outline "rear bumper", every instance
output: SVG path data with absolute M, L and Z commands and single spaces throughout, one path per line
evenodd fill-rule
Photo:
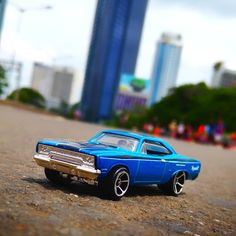
M 91 180 L 96 180 L 97 178 L 101 173 L 101 171 L 99 170 L 94 169 L 85 167 L 86 166 L 80 166 L 65 162 L 51 159 L 50 158 L 49 156 L 40 154 L 36 154 L 35 156 L 34 154 L 34 159 L 39 166 L 59 171 L 73 176 L 77 176 L 83 178 Z

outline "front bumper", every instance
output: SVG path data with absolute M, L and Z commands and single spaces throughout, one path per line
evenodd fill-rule
M 87 179 L 92 180 L 96 180 L 98 176 L 99 174 L 100 176 L 101 172 L 102 171 L 94 169 L 85 167 L 86 166 L 80 166 L 65 162 L 52 159 L 47 155 L 39 154 L 35 154 L 34 157 L 34 159 L 38 165 L 46 168 L 56 170 L 60 172 L 74 176 L 78 176 L 78 177 Z

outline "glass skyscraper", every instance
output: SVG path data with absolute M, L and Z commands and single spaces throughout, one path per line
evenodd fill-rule
M 124 73 L 133 74 L 135 69 L 136 61 L 146 9 L 147 4 L 147 0 L 98 0 L 89 52 L 85 77 L 85 81 L 82 95 L 81 106 L 81 112 L 84 119 L 88 121 L 98 121 L 110 118 L 113 108 L 115 97 L 118 89 L 120 77 Z
M 1 42 L 1 35 L 3 23 L 4 15 L 5 8 L 6 2 L 6 0 L 0 0 L 0 44 Z
M 159 101 L 168 94 L 169 89 L 175 87 L 177 78 L 180 61 L 182 48 L 182 40 L 180 35 L 176 35 L 168 34 L 164 33 L 161 38 L 157 45 L 156 55 L 155 56 L 152 75 L 151 82 L 151 94 L 149 102 L 150 106 L 151 105 Z

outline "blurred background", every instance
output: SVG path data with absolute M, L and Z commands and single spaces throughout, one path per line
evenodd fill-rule
M 21 103 L 45 111 L 61 115 L 71 119 L 80 120 L 140 131 L 156 135 L 170 136 L 188 141 L 217 144 L 229 148 L 235 148 L 236 144 L 236 34 L 234 30 L 236 23 L 236 2 L 232 0 L 218 1 L 158 0 L 35 0 L 0 0 L 0 92 L 1 102 L 17 106 Z

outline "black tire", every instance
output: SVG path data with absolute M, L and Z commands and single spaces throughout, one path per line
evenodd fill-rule
M 55 170 L 50 169 L 46 168 L 45 169 L 45 174 L 48 180 L 54 184 L 58 185 L 61 184 L 69 184 L 71 181 L 72 180 L 68 177 L 63 177 L 61 173 Z
M 165 193 L 169 195 L 176 196 L 180 195 L 182 193 L 184 184 L 185 182 L 186 176 L 185 172 L 178 172 L 173 176 L 169 182 L 163 185 L 159 185 L 159 188 L 165 192 Z
M 124 196 L 127 191 L 129 187 L 130 179 L 129 174 L 127 169 L 123 167 L 118 167 L 114 169 L 113 169 L 108 175 L 105 180 L 99 182 L 98 184 L 98 188 L 100 192 L 106 198 L 113 200 L 119 200 Z

